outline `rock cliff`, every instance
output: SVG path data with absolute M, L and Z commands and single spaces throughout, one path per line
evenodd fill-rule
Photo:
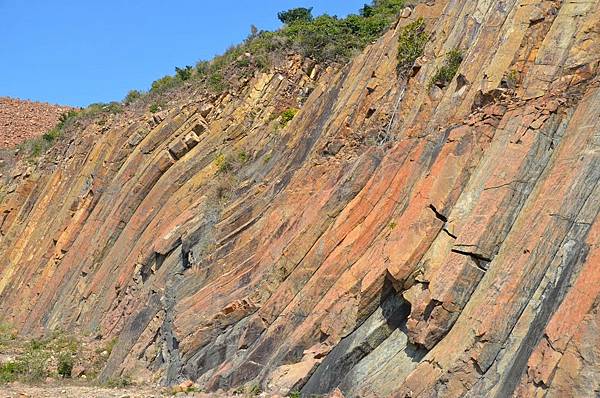
M 117 339 L 101 378 L 123 374 L 169 384 L 192 378 L 210 391 L 252 384 L 277 393 L 328 394 L 337 388 L 344 396 L 415 397 L 597 396 L 600 391 L 599 325 L 600 321 L 600 78 L 600 0 L 451 0 L 422 3 L 347 65 L 323 67 L 291 55 L 283 68 L 256 74 L 221 96 L 189 95 L 156 114 L 127 112 L 63 138 L 31 172 L 5 175 L 0 217 L 0 313 L 25 335 L 62 327 L 99 340 Z M 431 38 L 407 78 L 397 74 L 398 37 L 403 28 L 422 16 Z M 450 51 L 457 48 L 465 55 L 456 75 L 448 85 L 430 84 Z M 301 109 L 286 126 L 276 118 L 288 107 Z

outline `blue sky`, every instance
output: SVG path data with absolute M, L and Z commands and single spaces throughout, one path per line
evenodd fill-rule
M 130 89 L 148 89 L 152 81 L 166 74 L 173 74 L 175 66 L 194 65 L 200 59 L 208 59 L 246 38 L 253 23 L 259 28 L 272 30 L 280 26 L 276 13 L 294 7 L 314 7 L 313 14 L 317 15 L 325 12 L 341 16 L 357 11 L 367 0 L 176 0 L 0 0 L 0 96 L 9 96 L 69 105 L 85 106 L 93 102 L 105 102 L 122 99 Z

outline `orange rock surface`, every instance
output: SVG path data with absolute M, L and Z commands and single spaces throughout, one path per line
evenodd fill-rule
M 101 340 L 118 339 L 100 378 L 122 375 L 174 384 L 190 379 L 211 391 L 253 384 L 282 396 L 291 392 L 351 397 L 479 397 L 596 396 L 600 390 L 599 322 L 600 282 L 600 24 L 600 2 L 456 0 L 422 3 L 348 65 L 315 69 L 299 57 L 290 57 L 285 67 L 254 75 L 238 88 L 214 97 L 197 94 L 171 103 L 163 113 L 141 115 L 128 110 L 101 125 L 92 123 L 61 145 L 35 169 L 3 176 L 0 215 L 0 310 L 4 319 L 28 335 L 62 327 Z M 400 78 L 395 71 L 399 29 L 422 15 L 433 35 L 410 78 Z M 443 89 L 429 84 L 448 51 L 458 47 L 465 53 L 456 77 Z M 288 106 L 301 109 L 288 126 L 280 127 L 277 118 Z M 227 172 L 223 159 L 241 159 Z

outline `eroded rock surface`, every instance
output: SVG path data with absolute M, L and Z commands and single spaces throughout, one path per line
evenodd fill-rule
M 190 378 L 211 391 L 252 384 L 279 393 L 412 397 L 596 396 L 600 390 L 598 303 L 600 296 L 600 77 L 600 1 L 521 1 L 459 0 L 422 3 L 399 20 L 398 25 L 346 66 L 317 69 L 294 56 L 283 69 L 255 75 L 239 90 L 216 97 L 192 97 L 157 115 L 133 116 L 126 112 L 106 126 L 91 125 L 67 143 L 56 166 L 4 179 L 16 188 L 3 200 L 0 218 L 0 311 L 25 334 L 61 327 L 100 339 L 118 338 L 102 376 L 129 375 L 170 385 Z M 432 37 L 409 79 L 396 75 L 396 55 L 399 29 L 423 15 Z M 429 84 L 447 51 L 462 48 L 465 57 L 454 80 L 445 88 Z M 277 115 L 290 106 L 301 110 L 286 127 L 278 126 Z M 232 172 L 221 161 L 238 158 Z

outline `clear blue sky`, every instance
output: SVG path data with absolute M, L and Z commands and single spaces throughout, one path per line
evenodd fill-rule
M 341 16 L 358 11 L 367 0 L 162 0 L 0 0 L 0 96 L 9 96 L 69 105 L 85 106 L 93 102 L 105 102 L 122 99 L 130 89 L 148 89 L 152 81 L 166 74 L 173 74 L 175 66 L 194 65 L 200 59 L 208 59 L 246 38 L 252 23 L 259 28 L 272 30 L 280 26 L 276 16 L 278 11 L 296 7 L 314 7 L 313 14 L 318 15 L 325 12 Z

